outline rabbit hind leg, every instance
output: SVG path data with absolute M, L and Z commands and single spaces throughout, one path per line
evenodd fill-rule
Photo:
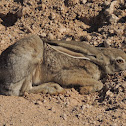
M 101 90 L 103 86 L 103 83 L 92 78 L 91 75 L 87 74 L 86 71 L 85 71 L 81 69 L 73 69 L 69 70 L 62 70 L 59 74 L 56 79 L 56 82 L 63 85 L 64 86 L 68 87 L 69 85 L 78 86 L 80 90 L 80 93 L 83 94 L 87 94 L 95 92 Z

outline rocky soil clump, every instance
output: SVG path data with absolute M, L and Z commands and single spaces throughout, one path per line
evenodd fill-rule
M 125 0 L 59 0 L 2 0 L 0 2 L 0 52 L 1 52 L 21 38 L 31 33 L 37 34 L 44 38 L 71 41 L 71 40 L 80 41 L 84 41 L 94 46 L 105 47 L 113 47 L 122 49 L 126 52 L 126 4 Z M 126 126 L 126 75 L 125 70 L 124 72 L 116 73 L 113 75 L 109 75 L 103 80 L 104 84 L 104 87 L 102 91 L 88 95 L 81 95 L 74 89 L 66 89 L 66 94 L 61 94 L 57 96 L 51 96 L 47 94 L 27 94 L 23 97 L 5 96 L 0 96 L 0 125 L 3 126 L 34 126 L 55 126 L 100 126 Z

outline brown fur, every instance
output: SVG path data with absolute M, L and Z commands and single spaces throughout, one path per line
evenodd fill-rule
M 126 58 L 126 54 L 122 51 L 117 49 L 113 49 L 97 48 L 91 46 L 84 43 L 74 42 L 56 41 L 43 41 L 36 35 L 32 35 L 27 37 L 20 40 L 13 45 L 8 48 L 1 54 L 0 59 L 0 93 L 4 95 L 22 95 L 26 92 L 31 93 L 38 93 L 40 92 L 52 94 L 56 94 L 64 92 L 63 87 L 78 86 L 81 94 L 86 94 L 101 90 L 103 85 L 99 80 L 103 75 L 107 74 L 111 74 L 117 71 L 126 70 L 126 64 L 125 62 Z

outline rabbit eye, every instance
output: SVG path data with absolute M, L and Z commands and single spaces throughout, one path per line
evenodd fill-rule
M 120 63 L 124 63 L 124 60 L 122 59 L 116 59 L 116 62 L 120 64 Z

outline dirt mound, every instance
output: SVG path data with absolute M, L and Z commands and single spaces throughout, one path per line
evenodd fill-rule
M 31 0 L 0 0 L 0 48 L 1 52 L 17 40 L 31 33 L 34 33 L 46 38 L 51 39 L 64 39 L 68 41 L 72 40 L 81 41 L 85 41 L 90 44 L 96 46 L 109 46 L 123 49 L 125 52 L 126 38 L 126 5 L 125 1 L 121 0 L 117 1 L 109 0 L 66 0 Z M 101 92 L 88 95 L 81 95 L 74 89 L 66 89 L 66 93 L 55 96 L 51 96 L 47 94 L 27 94 L 23 97 L 5 96 L 0 96 L 0 126 L 19 126 L 41 126 L 66 126 L 64 125 L 73 126 L 87 126 L 102 125 L 106 126 L 110 125 L 117 126 L 125 126 L 126 124 L 126 82 L 126 76 L 125 72 L 116 73 L 112 76 L 108 76 L 103 80 L 104 84 L 104 88 Z

